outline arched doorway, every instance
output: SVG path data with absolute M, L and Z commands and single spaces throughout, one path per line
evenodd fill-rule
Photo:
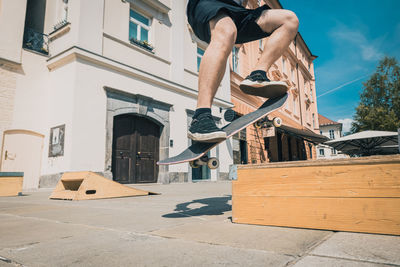
M 159 147 L 161 130 L 159 125 L 148 119 L 130 114 L 125 114 L 114 117 L 112 159 L 112 171 L 114 180 L 120 183 L 153 183 L 157 182 L 158 174 L 158 167 L 156 163 L 159 159 Z

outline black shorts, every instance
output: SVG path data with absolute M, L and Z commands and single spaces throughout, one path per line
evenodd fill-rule
M 264 10 L 270 9 L 270 7 L 266 5 L 253 9 L 247 9 L 232 0 L 189 0 L 187 11 L 188 21 L 197 37 L 206 43 L 210 42 L 211 35 L 209 21 L 213 18 L 220 12 L 224 12 L 232 19 L 236 26 L 237 30 L 237 38 L 235 43 L 238 44 L 244 43 L 260 39 L 269 36 L 271 33 L 266 33 L 260 28 L 256 22 Z

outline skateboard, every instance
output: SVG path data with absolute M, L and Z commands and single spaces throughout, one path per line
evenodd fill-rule
M 287 92 L 284 95 L 269 99 L 258 109 L 235 120 L 221 129 L 226 133 L 228 138 L 232 136 L 248 126 L 254 123 L 256 127 L 260 128 L 263 124 L 269 124 L 278 127 L 281 125 L 281 119 L 277 117 L 271 120 L 267 119 L 263 119 L 270 113 L 280 108 L 286 101 L 288 97 Z M 207 152 L 225 140 L 218 142 L 209 143 L 201 142 L 195 142 L 181 153 L 175 156 L 157 162 L 158 165 L 170 165 L 188 162 L 192 168 L 197 168 L 203 165 L 207 165 L 211 169 L 215 169 L 219 167 L 219 162 L 218 158 L 210 158 L 207 156 Z M 258 123 L 261 118 L 262 120 Z

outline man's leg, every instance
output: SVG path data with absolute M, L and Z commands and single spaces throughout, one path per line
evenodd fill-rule
M 273 9 L 263 11 L 263 12 L 256 22 L 264 32 L 271 34 L 266 40 L 264 50 L 255 67 L 255 69 L 246 79 L 241 82 L 240 87 L 241 90 L 246 93 L 268 98 L 278 96 L 284 94 L 288 88 L 285 82 L 281 81 L 270 81 L 266 74 L 271 66 L 284 52 L 293 40 L 297 33 L 299 23 L 295 14 L 289 10 Z
M 227 59 L 231 52 L 236 39 L 237 28 L 231 18 L 222 13 L 210 21 L 211 40 L 203 56 L 200 64 L 197 108 L 188 132 L 188 137 L 195 141 L 212 142 L 226 139 L 226 133 L 217 127 L 211 115 L 211 108 L 213 100 L 220 84 L 225 73 Z
M 234 23 L 230 17 L 222 13 L 218 15 L 210 21 L 211 39 L 209 44 L 202 58 L 199 71 L 198 98 L 197 108 L 210 108 L 212 104 L 214 97 L 223 78 L 225 71 L 227 59 L 232 51 L 233 46 L 236 40 L 236 35 L 237 31 Z
M 259 18 L 258 17 L 257 23 L 263 31 L 271 34 L 266 40 L 265 44 L 265 48 L 255 67 L 256 70 L 262 70 L 267 72 L 271 66 L 284 52 L 288 48 L 290 44 L 293 40 L 297 33 L 298 29 L 299 22 L 297 16 L 291 11 L 287 10 L 275 9 L 265 10 Z

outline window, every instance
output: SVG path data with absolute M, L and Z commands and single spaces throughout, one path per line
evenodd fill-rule
M 259 50 L 263 51 L 263 41 L 261 38 L 259 41 Z
M 293 113 L 296 115 L 298 115 L 297 106 L 297 97 L 293 97 Z
M 55 24 L 53 27 L 54 30 L 56 30 L 67 24 L 68 12 L 68 0 L 58 0 L 56 3 L 56 9 Z
M 332 148 L 331 149 L 331 153 L 332 155 L 336 155 L 337 153 L 336 149 Z
M 329 130 L 330 139 L 335 139 L 335 134 L 334 130 Z
M 239 48 L 235 47 L 233 47 L 232 54 L 232 70 L 236 73 L 240 72 L 239 71 Z
M 291 66 L 291 80 L 294 84 L 295 82 L 294 68 L 295 67 Z
M 286 73 L 286 60 L 283 56 L 282 58 L 282 71 L 285 75 Z
M 313 99 L 313 90 L 310 86 L 310 101 L 313 102 L 314 102 Z
M 60 0 L 57 2 L 58 8 L 57 6 L 58 12 L 58 20 L 57 22 L 64 20 L 67 20 L 68 10 L 68 0 Z
M 130 12 L 129 33 L 129 40 L 133 41 L 148 42 L 149 42 L 149 36 L 151 21 L 151 19 L 131 9 Z
M 197 50 L 197 71 L 199 71 L 200 67 L 201 60 L 203 56 L 205 51 L 202 49 L 198 47 Z
M 288 110 L 289 110 L 289 101 L 286 101 L 285 105 L 285 109 Z M 289 96 L 290 98 L 290 93 Z
M 324 149 L 319 149 L 319 152 L 320 156 L 325 156 Z
M 315 123 L 315 114 L 312 114 L 312 120 L 313 128 L 315 129 L 316 128 Z

